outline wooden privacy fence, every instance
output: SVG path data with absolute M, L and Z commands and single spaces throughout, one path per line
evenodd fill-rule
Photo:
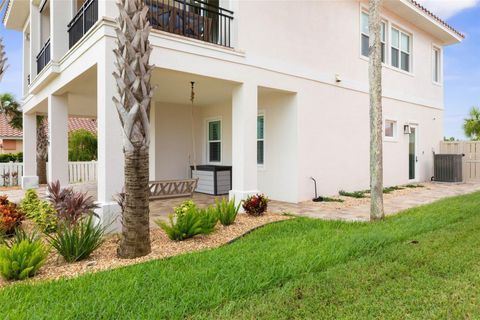
M 95 182 L 97 179 L 97 161 L 78 161 L 76 162 L 69 162 L 68 165 L 69 179 L 69 183 L 74 183 Z M 7 163 L 0 163 L 0 186 L 18 186 L 21 182 L 21 178 L 23 174 L 23 163 L 11 162 Z
M 480 181 L 480 141 L 446 141 L 448 142 L 442 141 L 440 144 L 440 154 L 464 154 L 462 165 L 463 181 Z

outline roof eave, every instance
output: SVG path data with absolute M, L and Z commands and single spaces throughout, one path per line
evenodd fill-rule
M 441 45 L 449 45 L 461 42 L 464 38 L 463 34 L 459 32 L 442 20 L 413 0 L 398 0 L 396 1 L 384 1 L 384 6 L 391 11 L 406 19 L 432 35 L 439 41 Z
M 14 30 L 22 32 L 25 25 L 27 19 L 29 15 L 30 5 L 29 1 L 19 0 L 8 0 L 8 1 L 4 17 L 3 18 L 3 23 L 5 28 Z

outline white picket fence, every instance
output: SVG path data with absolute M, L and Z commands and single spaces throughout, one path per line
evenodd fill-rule
M 76 183 L 93 182 L 97 181 L 97 161 L 79 161 L 75 162 L 68 162 L 69 172 L 69 183 Z
M 68 165 L 69 179 L 69 183 L 76 183 L 95 182 L 97 179 L 97 161 L 77 161 L 75 162 L 69 162 Z M 21 178 L 23 174 L 23 163 L 11 162 L 7 163 L 0 163 L 0 186 L 18 186 L 21 182 Z
M 20 184 L 22 175 L 23 175 L 23 163 L 11 162 L 7 163 L 0 163 L 0 186 L 15 186 Z

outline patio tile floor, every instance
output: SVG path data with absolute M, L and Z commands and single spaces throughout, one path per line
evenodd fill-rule
M 474 192 L 480 190 L 480 182 L 473 182 L 453 184 L 441 183 L 430 183 L 421 183 L 425 187 L 416 189 L 404 194 L 392 194 L 385 197 L 384 202 L 385 211 L 387 215 L 392 215 L 406 209 L 430 203 L 443 198 Z M 277 201 L 271 201 L 269 204 L 269 211 L 275 213 L 289 213 L 294 215 L 329 220 L 362 221 L 369 221 L 369 200 L 365 198 L 361 204 L 346 207 L 338 206 L 334 208 L 325 203 L 317 203 L 312 201 L 308 201 L 295 204 Z M 150 202 L 151 218 L 152 226 L 156 225 L 153 222 L 158 219 L 166 220 L 169 214 L 173 212 L 173 208 L 190 198 L 174 198 L 176 199 L 158 200 Z M 215 200 L 222 198 L 226 196 L 213 196 L 199 193 L 195 193 L 193 199 L 198 206 L 202 208 L 215 204 Z M 96 184 L 78 184 L 72 185 L 74 189 L 88 193 L 96 198 Z M 0 191 L 0 194 L 7 194 L 12 201 L 17 202 L 23 197 L 24 191 L 18 188 L 14 189 Z M 45 195 L 45 186 L 39 188 L 40 195 Z

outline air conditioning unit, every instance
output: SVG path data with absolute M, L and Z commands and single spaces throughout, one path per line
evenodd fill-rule
M 411 126 L 409 124 L 405 124 L 404 127 L 404 134 L 411 134 Z

